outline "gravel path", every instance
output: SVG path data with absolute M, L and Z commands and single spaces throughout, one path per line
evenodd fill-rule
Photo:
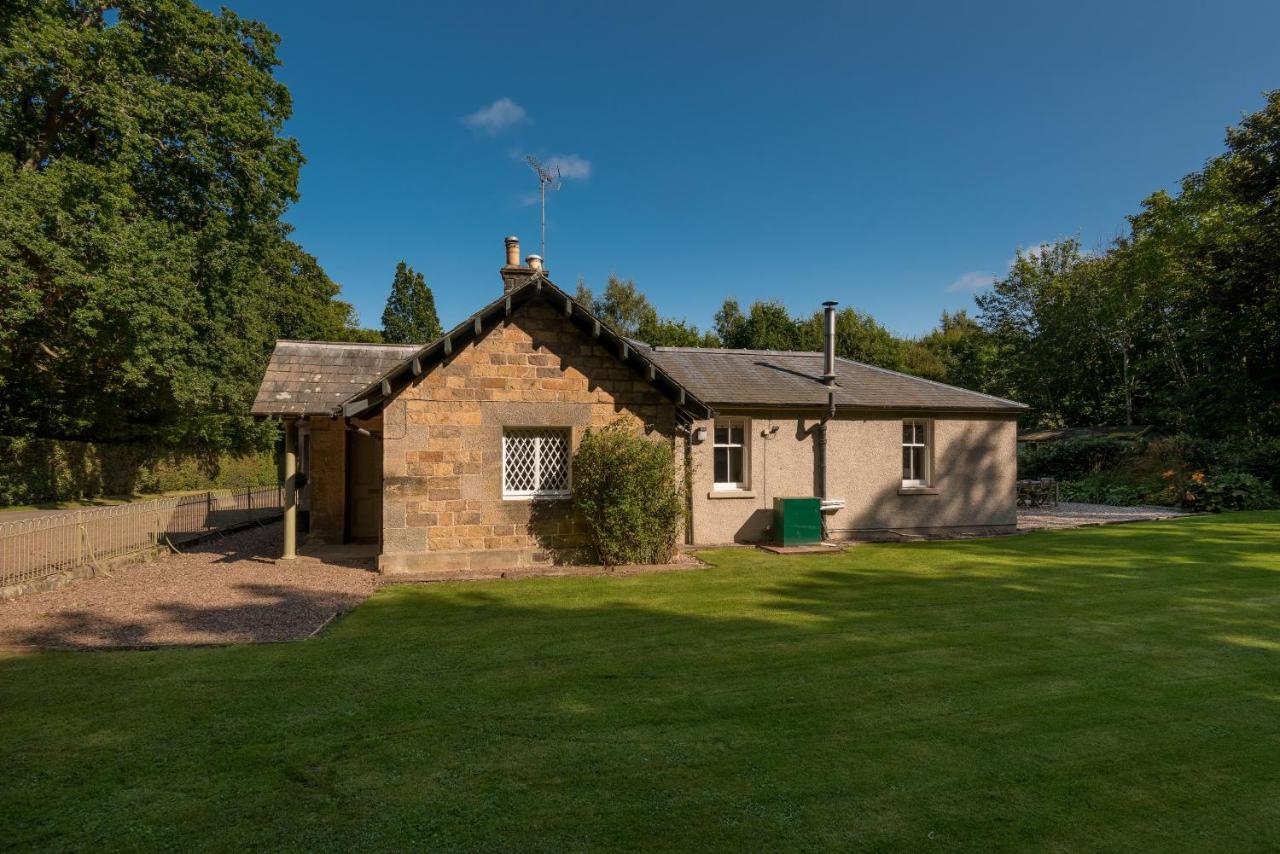
M 1026 508 L 1018 510 L 1018 530 L 1077 528 L 1090 525 L 1173 518 L 1194 515 L 1174 508 L 1154 506 L 1123 507 L 1095 504 L 1060 502 L 1056 508 Z
M 60 590 L 38 593 L 0 602 L 0 647 L 89 648 L 264 642 L 303 638 L 317 630 L 336 614 L 350 610 L 372 593 L 380 580 L 369 560 L 352 560 L 341 564 L 302 557 L 287 565 L 274 562 L 281 541 L 278 523 L 261 528 L 253 528 L 193 546 L 181 555 L 170 555 L 147 563 L 116 569 L 110 575 L 84 579 Z

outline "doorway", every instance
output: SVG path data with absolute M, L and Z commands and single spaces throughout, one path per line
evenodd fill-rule
M 346 539 L 350 542 L 379 542 L 381 530 L 382 488 L 382 444 L 379 436 L 348 430 L 346 434 L 347 440 Z

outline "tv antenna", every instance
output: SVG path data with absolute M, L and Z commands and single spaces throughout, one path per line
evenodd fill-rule
M 560 189 L 562 182 L 559 168 L 556 168 L 554 175 L 546 168 L 532 155 L 526 155 L 526 160 L 537 176 L 539 182 L 540 200 L 541 253 L 545 264 L 546 254 L 545 246 L 546 226 L 546 191 L 549 186 L 553 191 Z

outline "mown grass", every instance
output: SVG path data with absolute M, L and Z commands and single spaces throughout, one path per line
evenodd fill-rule
M 1280 833 L 1280 513 L 1253 513 L 986 540 L 858 547 L 838 556 L 786 558 L 743 549 L 707 553 L 713 570 L 622 578 L 575 578 L 386 588 L 315 641 L 273 646 L 124 653 L 51 653 L 0 658 L 0 845 L 24 849 L 244 849 L 699 850 L 1275 850 Z

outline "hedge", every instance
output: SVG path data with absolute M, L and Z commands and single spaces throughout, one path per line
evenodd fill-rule
M 278 475 L 273 453 L 264 452 L 239 456 L 211 457 L 191 452 L 164 450 L 138 445 L 76 442 L 44 438 L 0 437 L 0 505 L 26 504 L 175 491 L 242 487 L 276 482 Z

